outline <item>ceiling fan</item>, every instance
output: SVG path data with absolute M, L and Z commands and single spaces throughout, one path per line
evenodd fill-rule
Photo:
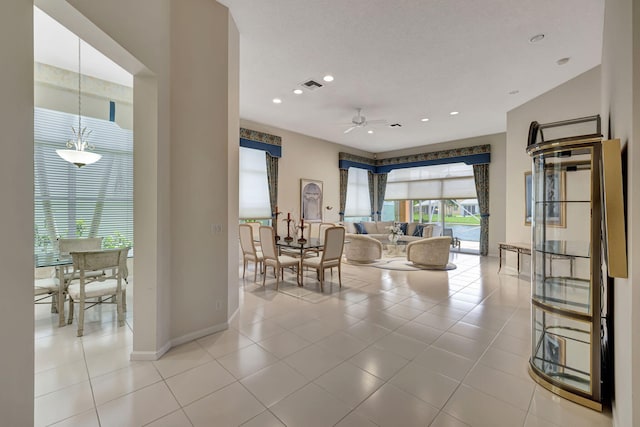
M 343 132 L 346 134 L 357 128 L 361 128 L 366 126 L 368 124 L 385 124 L 388 122 L 385 120 L 367 120 L 365 116 L 361 114 L 362 109 L 357 107 L 357 114 L 352 119 L 351 126 Z

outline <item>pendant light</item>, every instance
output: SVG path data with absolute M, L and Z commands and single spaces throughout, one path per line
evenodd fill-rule
M 81 115 L 81 39 L 78 37 L 78 128 L 72 127 L 73 139 L 68 140 L 66 144 L 67 149 L 57 149 L 56 152 L 61 158 L 80 167 L 97 162 L 103 156 L 86 150 L 93 150 L 95 147 L 87 141 L 92 131 L 88 131 L 86 127 L 82 128 Z

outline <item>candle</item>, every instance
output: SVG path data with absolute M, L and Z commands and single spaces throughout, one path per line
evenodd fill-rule
M 291 216 L 290 211 L 287 215 L 287 220 L 290 220 L 291 218 Z
M 301 229 L 304 229 L 304 220 L 302 217 L 300 225 Z
M 275 212 L 276 214 L 279 213 L 278 208 L 278 206 L 275 207 Z

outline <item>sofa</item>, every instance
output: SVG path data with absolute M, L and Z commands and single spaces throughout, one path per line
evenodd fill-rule
M 374 222 L 361 222 L 357 223 L 351 222 L 345 222 L 344 225 L 348 234 L 363 234 L 378 240 L 383 243 L 388 243 L 388 237 L 390 233 L 389 228 L 395 224 L 401 224 L 404 234 L 399 237 L 399 241 L 404 241 L 409 242 L 419 240 L 425 238 L 440 236 L 442 233 L 442 226 L 438 224 L 421 224 L 412 222 L 408 223 L 404 223 L 391 221 L 379 221 Z

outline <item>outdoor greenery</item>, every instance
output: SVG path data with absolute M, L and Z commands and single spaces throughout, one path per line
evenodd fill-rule
M 119 231 L 115 231 L 112 235 L 104 236 L 102 245 L 104 249 L 113 249 L 123 247 L 133 247 L 133 241 Z M 34 245 L 37 250 L 36 253 L 48 253 L 52 244 L 51 239 L 47 233 L 42 233 L 37 225 L 34 225 Z M 76 238 L 86 237 L 83 235 L 88 231 L 87 222 L 81 218 L 76 221 L 76 227 L 75 234 Z M 57 238 L 61 238 L 63 236 L 58 235 Z
M 480 218 L 472 216 L 445 216 L 445 224 L 461 224 L 476 225 L 480 225 Z M 441 223 L 441 219 L 439 214 L 435 214 L 431 216 L 431 222 Z M 423 215 L 422 222 L 429 222 L 429 215 Z M 420 222 L 419 215 L 414 215 L 414 222 Z

